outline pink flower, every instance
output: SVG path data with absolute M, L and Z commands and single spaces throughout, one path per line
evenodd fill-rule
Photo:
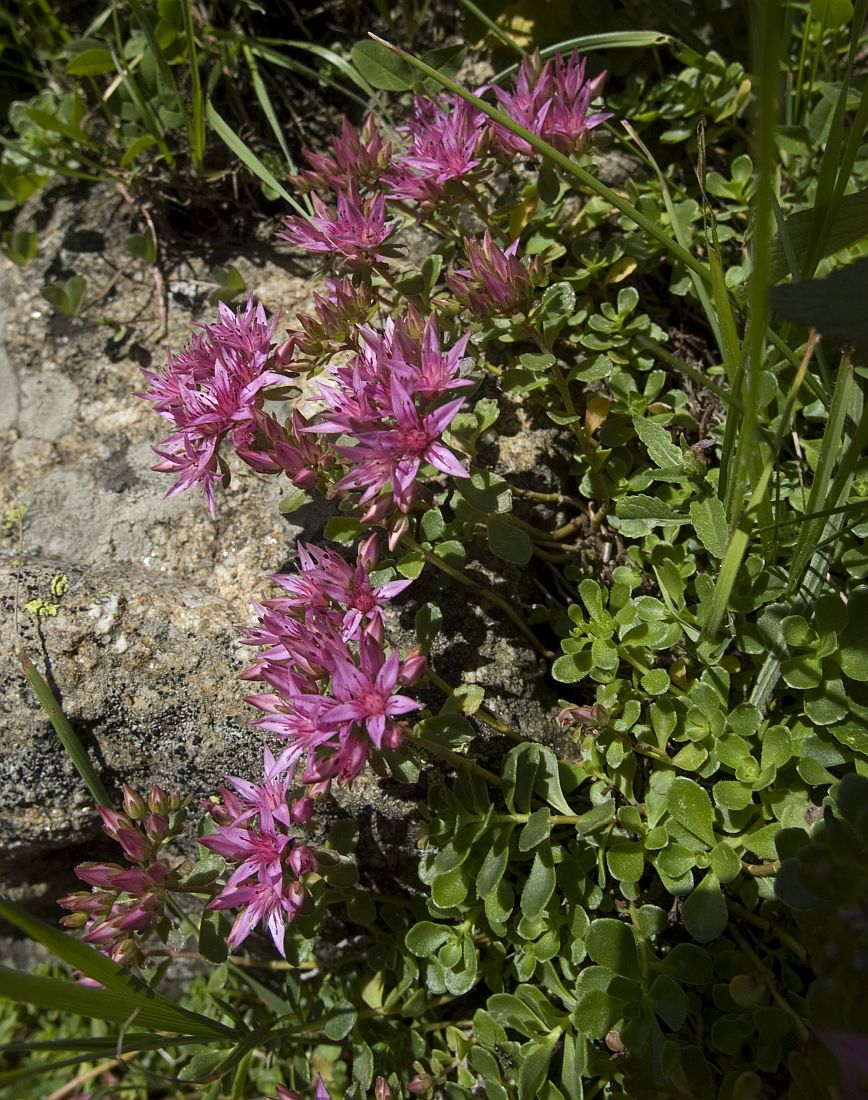
M 362 282 L 356 287 L 348 276 L 339 280 L 331 279 L 324 280 L 329 291 L 327 296 L 314 292 L 314 314 L 300 314 L 296 317 L 302 328 L 288 331 L 288 340 L 278 351 L 277 356 L 280 362 L 288 364 L 296 350 L 305 355 L 320 356 L 329 354 L 335 345 L 343 346 L 356 346 L 358 342 L 357 327 L 368 319 L 376 306 L 369 287 Z
M 495 86 L 494 93 L 501 108 L 526 129 L 544 139 L 567 155 L 579 150 L 587 144 L 591 130 L 612 116 L 608 111 L 589 114 L 591 102 L 600 94 L 606 74 L 602 73 L 590 80 L 585 81 L 585 59 L 579 59 L 575 50 L 566 64 L 560 55 L 542 65 L 538 51 L 533 56 L 524 58 L 516 78 L 514 90 L 509 92 Z M 535 151 L 525 140 L 500 127 L 495 127 L 496 144 L 506 154 L 533 155 Z
M 394 224 L 385 221 L 385 200 L 382 194 L 361 200 L 357 185 L 353 181 L 347 191 L 338 191 L 336 212 L 327 207 L 315 194 L 312 199 L 316 215 L 309 219 L 299 216 L 288 217 L 285 221 L 285 229 L 276 235 L 306 251 L 325 254 L 335 258 L 340 265 L 353 269 L 366 269 L 386 258 L 380 249 L 393 232 Z
M 404 130 L 409 136 L 409 151 L 395 159 L 394 168 L 383 177 L 391 198 L 409 200 L 428 205 L 435 204 L 454 184 L 462 189 L 473 180 L 473 174 L 480 166 L 479 148 L 485 132 L 486 116 L 468 105 L 463 99 L 452 97 L 437 101 L 418 95 L 414 103 L 413 116 Z
M 464 397 L 453 400 L 426 414 L 419 411 L 409 390 L 394 376 L 391 381 L 391 411 L 393 423 L 386 427 L 367 426 L 364 432 L 356 430 L 358 443 L 352 446 L 336 445 L 336 452 L 351 463 L 351 471 L 336 483 L 335 490 L 362 489 L 361 502 L 366 504 L 390 482 L 395 503 L 402 512 L 409 512 L 418 494 L 416 479 L 423 461 L 454 477 L 465 478 L 469 476 L 467 471 L 442 441 L 442 436 L 464 403 Z
M 231 948 L 237 948 L 251 933 L 258 924 L 265 925 L 279 954 L 285 958 L 284 938 L 287 924 L 295 918 L 304 901 L 304 888 L 295 880 L 286 885 L 279 881 L 267 880 L 258 880 L 253 883 L 235 888 L 226 888 L 206 906 L 210 910 L 240 909 L 226 940 Z
M 167 495 L 171 496 L 197 483 L 201 484 L 213 516 L 214 512 L 214 486 L 223 478 L 218 453 L 221 442 L 229 433 L 256 419 L 256 414 L 262 403 L 261 391 L 267 386 L 284 384 L 285 378 L 268 368 L 276 320 L 268 321 L 263 306 L 250 299 L 244 308 L 235 313 L 222 302 L 219 308 L 220 319 L 216 324 L 199 326 L 203 329 L 176 358 L 169 354 L 166 373 L 143 372 L 150 385 L 140 396 L 152 402 L 158 413 L 173 424 L 176 430 L 155 449 L 161 460 L 153 469 L 177 474 L 177 480 Z
M 385 744 L 391 748 L 397 747 L 401 740 L 400 732 L 392 720 L 422 707 L 420 702 L 394 693 L 400 674 L 400 661 L 397 651 L 393 650 L 387 659 L 379 644 L 369 634 L 362 634 L 359 644 L 360 659 L 358 668 L 353 662 L 342 660 L 337 663 L 332 676 L 332 691 L 337 703 L 328 714 L 329 721 L 340 725 L 348 732 L 354 724 L 363 727 L 375 747 L 379 749 Z
M 312 167 L 289 179 L 303 191 L 314 191 L 326 188 L 337 192 L 347 189 L 351 184 L 368 183 L 376 186 L 383 171 L 388 165 L 391 154 L 391 143 L 383 141 L 375 119 L 372 115 L 367 115 L 360 132 L 345 117 L 342 122 L 341 134 L 332 139 L 333 155 L 314 153 L 308 150 L 303 151 L 304 157 Z
M 465 249 L 470 269 L 458 269 L 446 275 L 446 281 L 458 299 L 477 316 L 509 315 L 525 307 L 542 275 L 537 257 L 528 268 L 517 258 L 518 239 L 503 250 L 495 244 L 486 228 L 481 245 L 465 237 Z

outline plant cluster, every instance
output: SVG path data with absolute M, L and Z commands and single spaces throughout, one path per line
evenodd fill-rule
M 389 135 L 372 118 L 343 132 L 294 179 L 313 198 L 310 214 L 289 214 L 278 236 L 323 262 L 313 308 L 282 333 L 262 303 L 222 308 L 160 372 L 147 372 L 144 395 L 170 427 L 155 468 L 175 477 L 170 493 L 199 486 L 213 514 L 239 463 L 292 483 L 281 510 L 291 514 L 317 493 L 337 504 L 324 537 L 356 551 L 354 562 L 327 545 L 299 544 L 297 571 L 279 575 L 243 640 L 257 652 L 244 678 L 266 687 L 249 699 L 268 738 L 262 777 L 230 777 L 200 820 L 201 860 L 162 852 L 182 826 L 181 796 L 124 794 L 123 811 L 100 810 L 130 863 L 86 865 L 76 873 L 94 889 L 62 899 L 95 952 L 3 904 L 0 912 L 104 987 L 69 1000 L 99 1020 L 137 1020 L 116 1049 L 143 1054 L 169 1046 L 178 1080 L 203 1082 L 207 1098 L 299 1090 L 515 1100 L 852 1097 L 865 1086 L 865 785 L 868 774 L 864 476 L 864 349 L 858 327 L 828 330 L 845 348 L 823 341 L 828 270 L 857 274 L 865 237 L 842 216 L 863 201 L 865 94 L 854 102 L 850 85 L 866 3 L 848 33 L 811 12 L 782 26 L 776 4 L 755 14 L 753 72 L 693 53 L 655 89 L 632 89 L 639 103 L 622 138 L 617 94 L 601 104 L 605 76 L 569 50 L 525 57 L 499 81 L 471 94 L 434 66 L 376 42 L 357 46 L 353 59 L 372 83 L 415 94 L 407 123 Z M 545 728 L 516 730 L 489 709 L 478 684 L 446 682 L 438 672 L 438 636 L 452 616 L 431 599 L 419 607 L 410 645 L 390 605 L 407 603 L 425 570 L 501 619 L 562 697 Z M 320 823 L 333 784 L 351 785 L 366 768 L 420 788 L 418 877 L 401 892 L 379 893 L 367 877 L 355 822 Z M 518 407 L 559 428 L 562 450 L 538 484 L 513 474 L 496 453 L 498 419 Z M 205 1005 L 176 1004 L 122 969 L 178 955 L 195 935 L 199 954 L 217 964 Z M 787 271 L 815 294 L 814 332 L 772 319 L 768 286 Z M 597 179 L 595 139 L 608 126 L 643 168 L 620 189 Z M 658 166 L 653 148 L 695 140 L 700 179 Z M 828 94 L 805 71 L 812 43 L 817 59 L 842 51 L 844 74 Z M 236 952 L 258 928 L 271 936 L 281 968 Z M 44 1005 L 64 984 L 41 976 L 18 999 Z M 780 64 L 786 64 L 798 96 L 778 102 Z M 425 254 L 409 266 L 403 242 L 422 238 Z M 825 128 L 811 122 L 822 98 L 832 101 Z M 826 146 L 818 178 L 807 164 L 819 141 Z M 101 1034 L 66 1049 L 107 1050 Z M 659 301 L 677 300 L 681 327 Z M 754 140 L 740 145 L 749 110 Z

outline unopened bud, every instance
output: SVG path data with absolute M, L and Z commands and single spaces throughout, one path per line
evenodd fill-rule
M 143 823 L 143 828 L 147 838 L 156 844 L 160 843 L 168 837 L 169 829 L 169 825 L 167 817 L 161 813 L 150 813 Z
M 377 616 L 369 620 L 364 629 L 364 633 L 373 639 L 379 646 L 383 645 L 385 637 L 385 630 L 383 620 Z
M 383 496 L 373 503 L 361 517 L 361 523 L 368 525 L 372 525 L 381 522 L 389 513 L 393 506 L 393 500 L 391 496 Z
M 434 1083 L 432 1077 L 426 1073 L 420 1073 L 413 1077 L 408 1084 L 408 1091 L 416 1095 L 421 1095 L 429 1091 Z
M 393 1100 L 393 1093 L 391 1087 L 386 1079 L 382 1076 L 378 1076 L 375 1083 L 375 1100 Z
M 118 839 L 119 833 L 123 830 L 130 830 L 133 826 L 132 821 L 125 815 L 117 812 L 107 807 L 96 807 L 102 820 L 102 826 L 107 835 L 113 839 Z
M 409 520 L 407 516 L 402 514 L 391 519 L 388 525 L 388 542 L 389 550 L 394 552 L 409 528 Z
M 370 572 L 375 568 L 379 554 L 379 542 L 378 533 L 374 531 L 360 546 L 358 552 L 358 562 L 363 567 L 366 572 Z
M 331 779 L 319 780 L 309 784 L 307 788 L 308 796 L 315 801 L 324 801 L 329 797 L 331 786 Z
M 290 806 L 290 814 L 293 822 L 299 824 L 305 824 L 312 816 L 315 808 L 313 799 L 309 795 L 304 795 L 293 801 Z
M 399 682 L 407 686 L 411 686 L 416 683 L 425 671 L 426 663 L 426 657 L 417 649 L 410 651 L 401 665 L 398 678 Z
M 149 792 L 148 801 L 148 807 L 152 813 L 161 813 L 165 814 L 169 809 L 169 796 L 155 782 Z
M 128 817 L 133 821 L 138 820 L 146 815 L 147 811 L 147 807 L 143 798 L 134 791 L 125 783 L 122 788 L 123 796 L 123 804 L 124 810 Z

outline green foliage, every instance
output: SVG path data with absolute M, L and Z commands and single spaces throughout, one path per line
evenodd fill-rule
M 442 574 L 452 586 L 402 622 L 436 670 L 456 595 L 502 613 L 563 692 L 561 729 L 545 728 L 542 744 L 505 725 L 477 684 L 446 685 L 434 672 L 403 750 L 372 759 L 385 785 L 424 789 L 416 871 L 401 866 L 391 893 L 362 861 L 358 822 L 340 819 L 319 837 L 319 873 L 285 943 L 285 969 L 228 956 L 225 920 L 211 912 L 184 931 L 216 969 L 180 1007 L 161 998 L 52 937 L 53 949 L 109 988 L 63 992 L 64 1004 L 92 1018 L 67 1049 L 85 1051 L 96 1024 L 141 1009 L 141 1025 L 175 1034 L 173 1076 L 213 1098 L 307 1088 L 320 1065 L 331 1088 L 362 1097 L 378 1075 L 447 1098 L 577 1100 L 588 1095 L 635 1100 L 848 1097 L 846 1044 L 868 1032 L 864 1001 L 868 751 L 868 575 L 864 391 L 864 321 L 850 298 L 864 269 L 864 101 L 850 84 L 865 1 L 790 6 L 785 27 L 757 8 L 752 61 L 744 38 L 701 49 L 687 23 L 672 35 L 612 27 L 595 48 L 660 48 L 653 62 L 634 53 L 608 103 L 633 129 L 617 137 L 632 167 L 614 189 L 601 181 L 591 156 L 566 157 L 537 139 L 532 163 L 500 182 L 490 219 L 502 242 L 520 238 L 534 283 L 520 310 L 472 322 L 467 375 L 485 379 L 452 424 L 447 442 L 466 457 L 469 477 L 447 482 L 425 469 L 425 493 L 393 526 L 394 560 L 380 564 L 375 582 Z M 169 4 L 139 28 L 140 69 L 161 81 L 162 139 L 148 131 L 131 164 L 183 124 L 192 148 L 198 124 L 176 93 L 192 36 Z M 413 60 L 371 40 L 351 51 L 358 87 L 427 93 L 449 84 L 464 54 L 450 47 Z M 454 233 L 383 294 L 450 318 L 462 309 L 445 277 L 468 227 L 455 212 Z M 13 112 L 33 148 L 91 151 L 91 118 L 73 92 Z M 489 443 L 517 412 L 550 426 L 557 458 L 523 482 Z M 269 188 L 283 185 L 209 101 L 203 116 Z M 67 76 L 99 80 L 115 56 L 94 39 L 68 50 Z M 6 974 L 3 994 L 43 1006 L 62 994 L 55 974 L 24 981 Z M 345 499 L 324 535 L 346 548 L 368 530 Z M 804 323 L 844 345 L 836 371 L 805 342 Z M 184 888 L 207 888 L 223 871 L 211 857 L 188 870 Z M 52 288 L 58 307 L 75 314 L 86 290 L 73 280 Z M 243 291 L 235 271 L 214 272 L 220 301 Z M 10 1080 L 40 1051 L 10 1048 Z M 150 263 L 154 242 L 145 234 L 130 240 L 131 252 Z M 35 242 L 9 237 L 6 250 L 26 259 Z M 20 1007 L 8 1036 L 37 1025 Z M 290 514 L 309 499 L 298 490 L 280 504 Z M 449 772 L 422 767 L 433 756 Z

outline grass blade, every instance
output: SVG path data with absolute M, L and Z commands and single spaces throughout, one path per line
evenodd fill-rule
M 288 167 L 293 174 L 297 174 L 297 169 L 289 149 L 269 95 L 261 75 L 255 56 L 247 43 L 242 43 L 242 52 L 249 69 L 255 93 L 268 122 L 283 153 Z
M 679 49 L 682 45 L 675 37 L 663 32 L 653 31 L 617 31 L 581 36 L 565 40 L 540 50 L 540 59 L 545 60 L 559 53 L 575 50 L 580 52 L 603 51 L 613 49 L 640 49 L 661 46 L 672 46 Z M 515 63 L 497 73 L 491 81 L 497 83 L 518 71 L 519 63 Z M 459 1 L 466 4 L 466 0 Z
M 108 1011 L 118 1012 L 116 1016 L 98 1016 L 123 1023 L 135 1013 L 138 1024 L 160 1030 L 198 1036 L 205 1039 L 238 1038 L 238 1033 L 222 1024 L 181 1007 L 148 986 L 143 981 L 91 947 L 28 913 L 0 897 L 0 916 L 74 968 L 103 985 L 105 990 L 89 990 L 59 979 L 31 978 L 33 982 L 50 982 L 77 993 L 112 994 L 113 1001 L 95 1002 Z M 19 996 L 15 982 L 22 977 L 18 972 L 4 969 L 0 973 L 7 975 L 0 985 L 0 994 L 14 1000 L 27 1000 L 25 996 Z M 34 985 L 26 988 L 35 996 L 48 986 Z M 29 1001 L 49 1007 L 58 1007 L 55 1001 Z M 84 1011 L 84 1015 L 97 1014 Z
M 59 1010 L 122 1025 L 133 1019 L 138 1026 L 151 1028 L 156 1031 L 176 1031 L 210 1041 L 235 1039 L 233 1033 L 212 1021 L 208 1021 L 209 1027 L 205 1028 L 195 1022 L 195 1015 L 172 1005 L 177 1015 L 166 1012 L 158 994 L 155 998 L 136 997 L 111 990 L 102 990 L 81 986 L 70 980 L 37 976 L 0 966 L 0 997 L 44 1008 Z
M 485 26 L 503 43 L 521 55 L 525 52 L 519 44 L 489 16 L 483 11 L 471 0 L 459 0 L 459 4 Z
M 205 123 L 204 98 L 199 70 L 198 56 L 193 25 L 191 5 L 190 0 L 183 0 L 181 5 L 184 18 L 184 27 L 187 46 L 186 50 L 192 85 L 192 125 L 190 131 L 191 157 L 194 169 L 200 171 L 204 160 L 205 142 Z
M 265 165 L 228 125 L 209 101 L 207 105 L 208 119 L 217 134 L 241 161 L 263 182 L 279 194 L 301 215 L 307 218 L 309 214 L 281 184 Z
M 66 717 L 59 702 L 48 684 L 21 648 L 19 646 L 17 653 L 24 675 L 49 719 L 66 752 L 97 805 L 108 807 L 112 806 L 112 800 L 100 778 L 95 770 L 81 741 Z

